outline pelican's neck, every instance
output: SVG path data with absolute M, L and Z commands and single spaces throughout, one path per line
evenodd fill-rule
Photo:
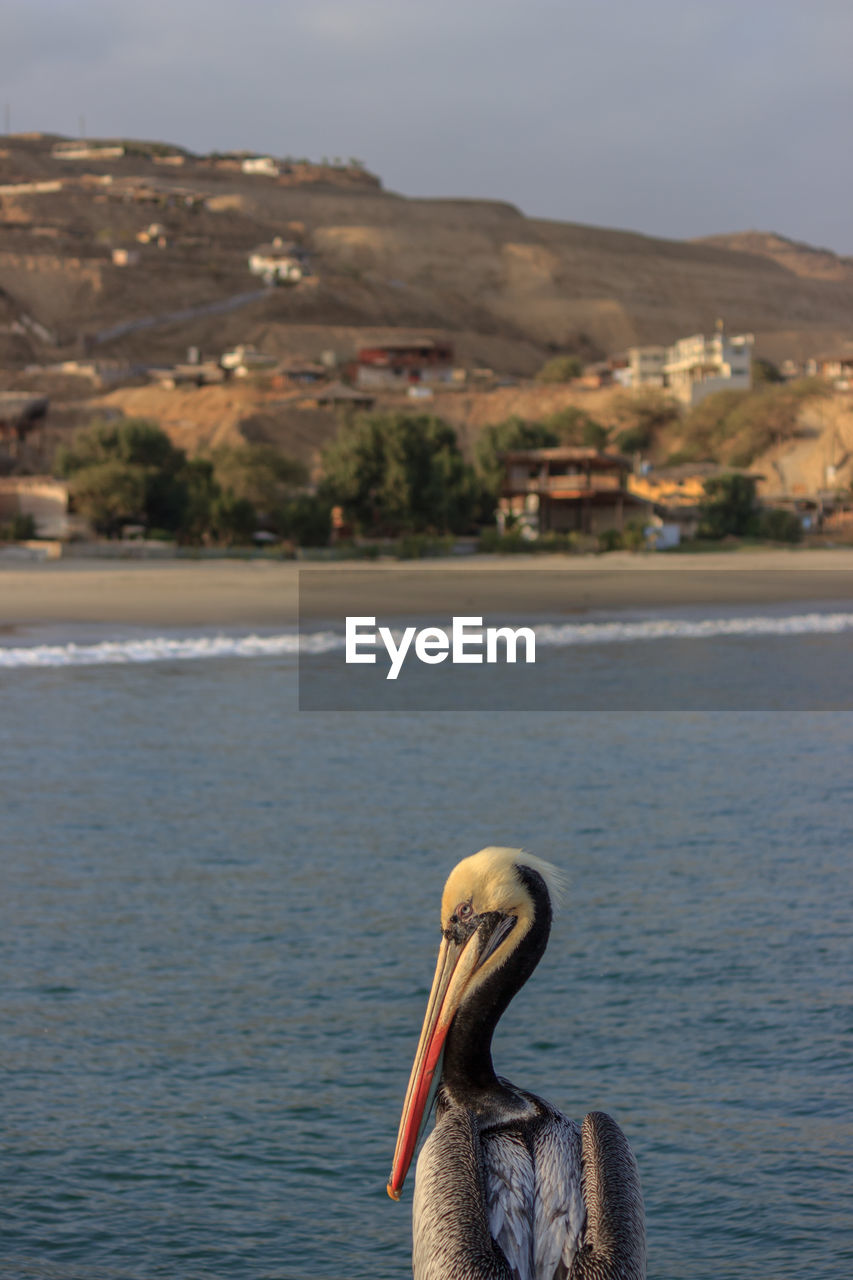
M 532 924 L 518 944 L 502 965 L 491 973 L 457 1011 L 445 1043 L 442 1077 L 442 1090 L 451 1102 L 480 1112 L 508 1092 L 507 1086 L 497 1078 L 492 1062 L 491 1045 L 496 1025 L 511 1000 L 529 978 L 544 952 L 550 931 L 552 912 L 546 885 L 540 874 L 531 868 L 519 866 L 518 873 L 533 899 L 534 913 Z

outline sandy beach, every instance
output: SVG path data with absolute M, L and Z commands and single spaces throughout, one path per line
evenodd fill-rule
M 755 605 L 853 600 L 853 549 L 813 550 L 762 549 L 688 556 L 635 556 L 623 553 L 584 557 L 468 557 L 438 561 L 306 563 L 220 560 L 121 561 L 71 560 L 48 563 L 0 562 L 0 631 L 6 635 L 44 624 L 114 624 L 118 626 L 207 627 L 292 626 L 298 621 L 300 572 L 311 573 L 310 615 L 318 618 L 362 611 L 359 574 L 371 574 L 370 604 L 392 615 L 436 609 L 469 612 L 512 609 L 517 614 L 564 616 L 589 611 L 712 604 Z

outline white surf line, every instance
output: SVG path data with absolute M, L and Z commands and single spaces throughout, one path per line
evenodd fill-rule
M 328 653 L 345 648 L 345 635 L 331 630 L 298 635 L 291 633 L 263 636 L 154 637 L 100 642 L 86 645 L 77 643 L 7 647 L 0 646 L 0 669 L 109 666 L 223 658 L 293 657 Z M 760 616 L 699 619 L 653 618 L 639 621 L 542 624 L 534 626 L 538 646 L 555 648 L 603 644 L 705 639 L 720 637 L 804 636 L 853 632 L 853 612 L 849 613 L 814 613 L 777 617 Z
M 299 636 L 292 633 L 270 636 L 253 635 L 242 637 L 226 636 L 173 638 L 157 636 L 150 638 L 106 641 L 90 644 L 37 645 L 24 647 L 0 647 L 0 669 L 50 667 L 106 666 L 152 663 L 175 660 L 184 661 L 232 657 L 247 658 L 277 656 L 296 656 L 300 649 Z M 310 651 L 319 652 L 323 650 L 323 634 L 315 636 Z
M 634 622 L 576 623 L 536 626 L 537 644 L 551 647 L 675 639 L 702 639 L 733 636 L 796 636 L 812 634 L 838 634 L 853 630 L 853 613 L 812 613 L 778 617 L 761 616 L 718 618 L 692 620 L 665 618 L 648 619 Z

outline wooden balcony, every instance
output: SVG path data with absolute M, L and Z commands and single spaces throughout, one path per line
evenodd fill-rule
M 606 492 L 616 493 L 623 489 L 622 478 L 618 472 L 586 474 L 582 472 L 563 475 L 542 475 L 534 477 L 515 477 L 511 475 L 505 481 L 503 491 L 505 495 L 535 493 L 545 496 L 571 495 L 576 496 Z

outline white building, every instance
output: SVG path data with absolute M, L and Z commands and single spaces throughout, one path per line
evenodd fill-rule
M 244 158 L 241 165 L 242 171 L 247 174 L 259 174 L 274 177 L 279 175 L 280 171 L 278 162 L 272 156 L 254 156 Z
M 308 271 L 307 257 L 301 246 L 283 241 L 280 237 L 276 237 L 271 244 L 263 245 L 253 250 L 249 257 L 249 269 L 252 274 L 261 276 L 267 284 L 285 283 L 294 284 L 299 282 Z
M 220 367 L 237 377 L 247 377 L 252 373 L 274 368 L 277 364 L 276 358 L 259 352 L 254 346 L 242 344 L 222 354 L 219 361 Z
M 729 336 L 720 327 L 710 338 L 700 334 L 680 339 L 670 347 L 656 346 L 633 347 L 628 350 L 629 369 L 628 384 L 633 388 L 645 386 L 665 388 L 686 406 L 691 407 L 712 393 L 722 390 L 750 390 L 752 385 L 752 350 L 754 339 L 752 334 Z
M 709 395 L 722 390 L 750 390 L 752 385 L 752 350 L 754 339 L 751 334 L 728 337 L 721 328 L 713 336 L 695 335 L 677 341 L 668 351 L 664 369 L 666 385 L 675 397 L 689 408 Z
M 664 370 L 668 353 L 668 347 L 650 345 L 652 346 L 632 347 L 628 349 L 628 368 L 627 377 L 619 380 L 632 387 L 647 386 L 663 387 L 665 385 Z

